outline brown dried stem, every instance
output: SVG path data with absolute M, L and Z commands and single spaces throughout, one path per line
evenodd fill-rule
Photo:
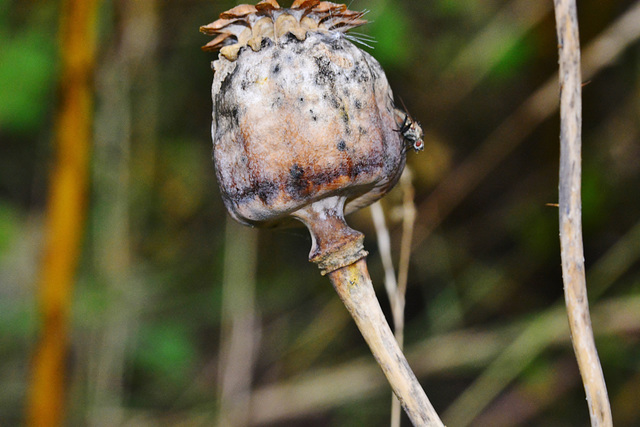
M 612 416 L 605 383 L 595 344 L 589 311 L 585 275 L 581 217 L 581 82 L 579 33 L 575 0 L 554 0 L 559 51 L 561 99 L 560 164 L 559 209 L 561 252 L 565 297 L 573 345 L 586 392 L 592 426 L 612 426 Z

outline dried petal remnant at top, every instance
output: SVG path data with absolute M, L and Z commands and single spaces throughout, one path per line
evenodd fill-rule
M 299 40 L 304 40 L 309 31 L 332 31 L 345 32 L 366 23 L 366 20 L 361 19 L 365 12 L 351 11 L 343 4 L 313 0 L 296 0 L 290 8 L 282 9 L 275 0 L 263 0 L 254 6 L 245 4 L 237 6 L 220 14 L 219 19 L 207 25 L 200 27 L 200 31 L 208 35 L 215 36 L 213 40 L 201 48 L 206 51 L 220 50 L 221 55 L 232 61 L 236 59 L 241 47 L 249 46 L 254 51 L 258 51 L 264 38 L 275 40 L 290 32 Z

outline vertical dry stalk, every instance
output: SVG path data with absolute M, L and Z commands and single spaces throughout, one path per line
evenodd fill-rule
M 411 244 L 416 216 L 416 210 L 414 202 L 414 196 L 415 192 L 412 183 L 412 175 L 411 170 L 408 166 L 401 177 L 400 182 L 403 192 L 403 227 L 398 270 L 396 307 L 393 311 L 394 315 L 395 335 L 401 348 L 403 348 L 404 334 L 404 320 L 405 300 L 411 252 Z
M 401 177 L 400 182 L 403 192 L 403 229 L 398 270 L 397 289 L 397 297 L 392 308 L 392 313 L 394 317 L 395 336 L 401 349 L 404 349 L 404 321 L 406 292 L 411 251 L 411 244 L 416 216 L 416 210 L 414 202 L 414 188 L 412 184 L 412 176 L 411 169 L 407 166 Z M 400 407 L 398 399 L 394 399 L 392 406 L 392 422 L 391 427 L 400 427 Z
M 255 304 L 256 271 L 257 257 L 257 236 L 255 232 L 227 219 L 225 237 L 224 275 L 223 284 L 219 371 L 219 426 L 230 425 L 239 426 L 248 425 L 252 377 L 256 349 L 259 338 L 259 333 L 256 320 L 257 316 Z
M 404 291 L 401 292 L 396 279 L 391 252 L 390 236 L 386 225 L 384 211 L 379 201 L 370 206 L 371 213 L 376 232 L 379 251 L 385 275 L 385 288 L 389 299 L 393 320 L 394 318 L 394 335 L 401 351 L 403 348 L 404 304 Z M 401 419 L 401 407 L 398 398 L 392 393 L 392 398 L 390 422 L 390 427 L 400 427 Z
M 154 167 L 150 155 L 155 140 L 157 100 L 153 93 L 157 82 L 155 61 L 159 20 L 157 0 L 134 2 L 118 0 L 111 5 L 119 17 L 111 43 L 104 50 L 95 72 L 96 100 L 94 149 L 92 155 L 92 248 L 91 253 L 92 273 L 106 294 L 103 319 L 91 334 L 97 337 L 78 354 L 78 366 L 85 360 L 89 368 L 85 378 L 75 378 L 73 384 L 86 384 L 86 425 L 93 427 L 121 425 L 125 415 L 124 405 L 127 351 L 136 332 L 142 307 L 152 304 L 131 267 L 139 264 L 131 243 L 151 204 L 140 200 L 149 196 L 142 194 L 146 183 L 139 171 L 146 173 Z
M 414 190 L 411 182 L 412 176 L 410 169 L 406 167 L 399 181 L 403 191 L 403 229 L 397 280 L 395 274 L 391 254 L 390 236 L 385 221 L 384 212 L 379 202 L 370 206 L 373 221 L 376 231 L 379 249 L 385 274 L 385 286 L 390 303 L 394 326 L 394 335 L 401 351 L 403 350 L 404 336 L 404 322 L 405 300 L 411 249 L 411 242 L 416 214 L 414 202 Z M 401 422 L 401 408 L 399 400 L 393 395 L 392 400 L 390 427 L 399 427 Z
M 565 297 L 573 345 L 587 396 L 592 426 L 612 426 L 612 417 L 605 383 L 594 340 L 589 311 L 585 276 L 581 218 L 581 81 L 579 33 L 575 0 L 554 0 L 559 50 L 561 100 L 560 160 L 559 213 L 562 267 Z
M 62 96 L 56 121 L 55 141 L 56 157 L 52 172 L 48 197 L 46 228 L 46 245 L 44 249 L 39 296 L 39 301 L 43 322 L 40 340 L 35 351 L 27 407 L 27 425 L 40 427 L 61 425 L 64 417 L 67 349 L 70 312 L 75 269 L 79 260 L 85 213 L 92 116 L 92 97 L 91 78 L 95 55 L 95 18 L 98 0 L 69 0 L 64 2 L 61 14 L 60 38 L 62 65 Z

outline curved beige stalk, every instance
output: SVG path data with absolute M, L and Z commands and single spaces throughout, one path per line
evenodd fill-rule
M 350 313 L 392 388 L 410 419 L 415 426 L 444 426 L 407 362 L 386 320 L 375 295 L 372 283 L 369 275 L 365 257 L 354 263 L 336 270 L 328 274 L 336 291 Z
M 559 209 L 561 252 L 565 299 L 574 349 L 587 396 L 592 426 L 612 426 L 612 416 L 605 382 L 594 339 L 589 310 L 585 274 L 581 215 L 581 85 L 579 33 L 575 0 L 554 0 L 560 62 L 561 111 Z

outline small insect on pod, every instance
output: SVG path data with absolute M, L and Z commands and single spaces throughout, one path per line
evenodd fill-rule
M 346 35 L 347 30 L 364 24 L 363 12 L 351 11 L 344 5 L 314 0 L 295 0 L 290 8 L 281 8 L 275 0 L 264 0 L 255 5 L 241 5 L 221 14 L 219 19 L 199 29 L 214 39 L 202 48 L 207 51 L 220 50 L 219 58 L 211 64 L 215 72 L 212 89 L 213 107 L 212 137 L 216 174 L 225 205 L 232 217 L 242 223 L 257 226 L 274 226 L 294 219 L 303 222 L 310 231 L 313 241 L 310 257 L 332 281 L 357 323 L 410 416 L 424 417 L 432 408 L 412 373 L 398 348 L 376 300 L 366 268 L 363 235 L 347 226 L 343 216 L 379 199 L 397 182 L 404 168 L 407 142 L 416 150 L 422 149 L 422 132 L 418 124 L 394 106 L 391 90 L 381 66 L 372 56 L 356 47 Z M 361 277 L 364 301 L 352 301 L 354 292 L 344 288 L 345 273 Z M 375 321 L 384 323 L 384 327 L 372 326 L 372 317 L 358 320 L 356 311 L 366 312 L 373 309 Z M 411 387 L 413 396 L 405 396 Z
M 402 135 L 406 143 L 405 149 L 407 150 L 413 148 L 416 153 L 424 149 L 423 133 L 420 123 L 416 121 L 406 112 L 396 109 L 396 119 L 400 121 L 401 125 L 397 131 Z M 407 109 L 403 102 L 401 103 L 406 111 Z
M 415 152 L 423 151 L 424 147 L 423 136 L 423 132 L 419 122 L 415 121 L 405 112 L 404 118 L 399 130 L 404 139 L 407 144 L 407 148 L 413 148 Z

